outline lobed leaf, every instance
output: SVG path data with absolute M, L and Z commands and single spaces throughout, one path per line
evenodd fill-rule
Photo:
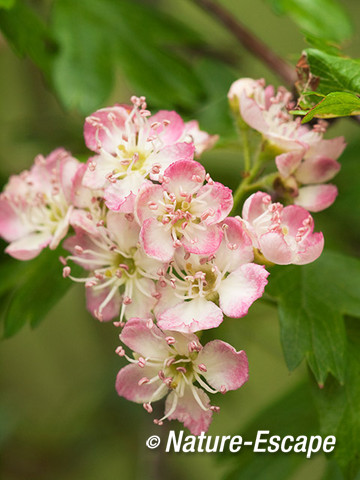
M 286 393 L 254 418 L 249 425 L 236 434 L 242 435 L 244 441 L 255 440 L 258 429 L 270 431 L 270 435 L 277 435 L 282 438 L 287 435 L 293 435 L 294 437 L 316 433 L 317 425 L 316 411 L 314 407 L 308 385 L 301 383 L 291 391 Z M 220 459 L 235 459 L 235 466 L 224 478 L 228 480 L 266 480 L 270 479 L 287 480 L 307 461 L 301 454 L 267 453 L 253 453 L 251 448 L 243 447 L 239 454 L 234 455 L 229 452 L 219 454 Z
M 357 319 L 351 319 L 348 323 L 348 360 L 345 373 L 345 380 L 344 385 L 340 385 L 334 378 L 329 378 L 325 384 L 323 389 L 314 388 L 314 394 L 319 412 L 322 431 L 323 435 L 331 434 L 336 436 L 337 442 L 334 453 L 334 457 L 342 469 L 346 479 L 351 480 L 360 476 L 360 378 L 359 374 L 360 370 L 360 342 L 359 325 Z
M 271 277 L 267 290 L 278 301 L 281 332 L 281 339 L 286 362 L 290 370 L 294 370 L 305 357 L 318 383 L 323 386 L 329 372 L 341 382 L 344 382 L 346 359 L 346 337 L 343 314 L 360 317 L 360 260 L 333 252 L 324 252 L 316 262 L 305 266 L 277 267 L 272 270 Z
M 346 92 L 358 95 L 360 92 L 360 60 L 341 57 L 329 54 L 316 49 L 306 49 L 305 53 L 307 61 L 311 74 L 319 78 L 318 92 L 326 95 L 333 92 Z

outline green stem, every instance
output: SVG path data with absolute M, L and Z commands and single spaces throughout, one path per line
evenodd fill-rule
M 244 170 L 246 173 L 250 171 L 251 165 L 251 161 L 250 148 L 248 134 L 248 126 L 246 125 L 240 125 L 240 129 L 242 137 L 243 142 L 244 162 Z
M 251 183 L 256 177 L 263 163 L 260 157 L 258 157 L 248 174 L 239 185 L 235 192 L 233 197 L 234 201 L 232 211 L 231 209 L 230 215 L 234 215 L 236 212 L 238 207 L 247 191 L 248 191 L 254 187 Z

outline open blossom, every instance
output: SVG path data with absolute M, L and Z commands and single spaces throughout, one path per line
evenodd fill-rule
M 270 195 L 263 192 L 257 192 L 249 197 L 244 204 L 242 214 L 244 224 L 252 239 L 254 247 L 258 249 L 268 261 L 281 265 L 292 264 L 302 265 L 312 262 L 318 258 L 323 250 L 324 242 L 323 233 L 313 233 L 314 224 L 313 219 L 309 213 L 303 208 L 299 206 L 293 205 L 285 207 L 279 203 L 272 203 Z
M 106 188 L 104 197 L 108 208 L 116 211 L 131 212 L 136 194 L 145 179 L 157 180 L 167 166 L 179 160 L 192 160 L 195 153 L 199 155 L 203 150 L 211 147 L 216 139 L 206 133 L 199 130 L 197 122 L 193 121 L 186 124 L 176 112 L 170 111 L 160 111 L 152 116 L 146 108 L 145 97 L 132 97 L 133 107 L 122 105 L 117 105 L 99 110 L 88 117 L 85 122 L 84 133 L 86 145 L 98 155 L 89 159 L 87 172 L 84 177 L 84 185 L 91 188 Z
M 219 411 L 219 407 L 210 405 L 210 400 L 206 392 L 213 393 L 239 389 L 248 380 L 248 362 L 244 351 L 237 352 L 232 346 L 220 340 L 211 341 L 202 347 L 196 335 L 161 330 L 150 320 L 132 318 L 127 322 L 120 335 L 121 341 L 133 351 L 133 358 L 128 357 L 122 347 L 118 347 L 117 352 L 120 356 L 126 356 L 130 363 L 119 371 L 116 382 L 116 389 L 119 395 L 137 403 L 142 403 L 147 412 L 152 413 L 152 403 L 167 395 L 164 416 L 160 419 L 155 419 L 154 423 L 161 425 L 165 419 L 181 421 L 195 436 L 207 430 L 211 422 L 213 411 Z M 195 386 L 196 381 L 199 386 Z
M 229 214 L 233 204 L 231 190 L 220 183 L 214 182 L 206 175 L 205 170 L 198 162 L 184 160 L 172 164 L 165 170 L 161 185 L 149 183 L 143 185 L 136 199 L 135 209 L 136 215 L 141 226 L 141 240 L 145 251 L 149 256 L 164 261 L 171 261 L 176 248 L 183 246 L 187 252 L 207 255 L 213 253 L 219 247 L 222 237 L 222 231 L 218 224 Z
M 268 273 L 263 266 L 252 263 L 254 257 L 251 239 L 243 228 L 239 220 L 228 217 L 223 224 L 224 236 L 218 250 L 213 254 L 207 257 L 185 253 L 183 249 L 178 250 L 170 267 L 170 273 L 158 282 L 159 302 L 155 310 L 159 326 L 164 329 L 186 332 L 193 332 L 216 327 L 223 321 L 223 314 L 235 318 L 240 318 L 247 314 L 249 308 L 255 300 L 262 296 L 267 280 Z
M 275 157 L 276 165 L 281 176 L 283 185 L 290 193 L 293 198 L 294 203 L 303 207 L 310 211 L 317 212 L 329 207 L 334 201 L 337 195 L 337 189 L 335 185 L 323 183 L 330 180 L 337 174 L 341 167 L 337 160 L 342 153 L 346 145 L 343 137 L 338 137 L 328 140 L 321 138 L 309 145 L 308 149 L 304 151 L 296 151 L 284 153 Z
M 0 198 L 0 235 L 11 244 L 5 249 L 8 254 L 20 260 L 27 260 L 35 257 L 47 246 L 54 250 L 67 233 L 73 208 L 71 198 L 74 178 L 79 167 L 79 162 L 63 149 L 57 149 L 46 157 L 39 155 L 31 169 L 11 178 Z
M 76 235 L 65 240 L 64 247 L 72 253 L 64 261 L 72 261 L 80 265 L 90 273 L 86 278 L 78 278 L 71 275 L 71 268 L 67 264 L 64 268 L 64 277 L 69 276 L 73 281 L 85 283 L 88 310 L 100 320 L 105 321 L 111 320 L 117 317 L 120 323 L 126 318 L 149 315 L 157 300 L 155 281 L 158 277 L 156 272 L 160 269 L 165 268 L 164 264 L 148 257 L 143 251 L 138 242 L 140 228 L 137 224 L 132 214 L 126 214 L 108 211 L 105 222 L 100 222 L 97 226 L 97 235 L 91 234 L 84 230 L 76 229 Z
M 283 87 L 279 87 L 276 93 L 272 85 L 265 87 L 265 80 L 255 80 L 247 78 L 236 81 L 231 87 L 228 94 L 230 101 L 236 98 L 239 104 L 239 112 L 242 118 L 248 125 L 262 134 L 264 138 L 268 140 L 270 146 L 279 154 L 285 152 L 297 150 L 304 152 L 308 149 L 309 145 L 322 136 L 315 129 L 311 130 L 306 126 L 301 124 L 301 118 L 294 119 L 288 112 L 286 107 L 292 100 L 292 94 Z
M 264 81 L 245 78 L 237 81 L 232 85 L 228 94 L 231 101 L 237 101 L 237 107 L 242 118 L 248 125 L 260 132 L 267 141 L 269 147 L 277 154 L 275 160 L 280 176 L 275 185 L 291 199 L 293 203 L 315 212 L 325 209 L 333 203 L 337 195 L 337 189 L 335 185 L 323 184 L 333 178 L 340 169 L 340 164 L 336 161 L 345 148 L 344 137 L 339 137 L 329 140 L 323 139 L 323 135 L 326 130 L 326 122 L 320 121 L 311 128 L 306 125 L 302 125 L 299 117 L 295 119 L 288 113 L 288 106 L 293 104 L 292 99 L 292 94 L 283 87 L 279 87 L 276 95 L 272 85 L 265 87 Z

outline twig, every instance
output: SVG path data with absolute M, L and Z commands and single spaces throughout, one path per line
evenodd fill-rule
M 212 0 L 191 0 L 197 5 L 212 15 L 232 32 L 232 33 L 248 51 L 264 62 L 272 71 L 280 76 L 284 82 L 292 86 L 297 79 L 295 68 L 293 68 L 285 61 L 271 50 L 260 40 L 256 37 L 237 20 L 222 6 Z

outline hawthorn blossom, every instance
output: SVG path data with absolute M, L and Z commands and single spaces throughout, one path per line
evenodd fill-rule
M 264 79 L 256 80 L 245 78 L 234 82 L 230 89 L 228 94 L 230 101 L 237 100 L 240 114 L 245 123 L 262 134 L 264 138 L 269 142 L 267 147 L 278 154 L 291 151 L 298 151 L 303 153 L 308 149 L 309 145 L 321 138 L 321 134 L 314 129 L 310 130 L 308 126 L 302 125 L 300 117 L 294 120 L 287 110 L 287 106 L 292 104 L 292 94 L 283 87 L 279 87 L 276 93 L 272 85 L 265 87 Z
M 279 172 L 281 176 L 281 182 L 289 192 L 295 204 L 301 206 L 310 211 L 317 212 L 329 207 L 334 201 L 337 195 L 337 189 L 335 185 L 323 183 L 330 180 L 337 174 L 341 166 L 336 160 L 342 153 L 346 145 L 343 137 L 338 137 L 328 140 L 321 138 L 309 146 L 308 150 L 304 152 L 300 151 L 287 152 L 277 156 L 275 160 Z
M 337 195 L 337 187 L 330 184 L 323 184 L 335 176 L 340 168 L 340 164 L 336 161 L 345 148 L 344 137 L 339 137 L 329 140 L 322 139 L 326 129 L 326 122 L 320 121 L 311 128 L 306 125 L 302 125 L 299 117 L 295 118 L 288 113 L 288 108 L 295 105 L 292 98 L 292 94 L 283 87 L 279 87 L 276 94 L 272 85 L 265 87 L 264 81 L 245 78 L 234 82 L 230 89 L 228 96 L 233 105 L 238 109 L 243 120 L 251 127 L 261 133 L 267 142 L 265 148 L 276 154 L 275 160 L 280 176 L 274 181 L 274 186 L 280 196 L 284 196 L 293 203 L 315 212 L 320 211 L 330 206 L 334 201 Z
M 251 237 L 255 248 L 269 261 L 279 265 L 294 264 L 301 265 L 310 263 L 317 259 L 322 252 L 324 244 L 323 233 L 313 233 L 314 224 L 313 219 L 309 213 L 303 208 L 299 206 L 293 205 L 285 207 L 279 203 L 272 203 L 270 195 L 263 192 L 257 192 L 249 197 L 244 204 L 242 214 L 243 222 Z
M 143 185 L 136 199 L 135 212 L 141 228 L 140 236 L 145 252 L 150 256 L 162 261 L 167 262 L 171 260 L 177 247 L 183 246 L 187 252 L 199 254 L 211 254 L 219 247 L 222 237 L 222 231 L 218 224 L 228 215 L 232 207 L 233 202 L 231 190 L 220 183 L 212 181 L 203 168 L 198 162 L 184 160 L 175 162 L 165 170 L 161 185 L 149 183 Z M 208 181 L 204 186 L 204 180 Z
M 71 198 L 74 178 L 79 167 L 79 162 L 63 149 L 57 149 L 46 157 L 40 155 L 36 157 L 34 164 L 29 171 L 24 171 L 20 175 L 12 176 L 0 197 L 0 236 L 10 243 L 5 251 L 12 256 L 20 260 L 28 260 L 34 258 L 47 246 L 51 249 L 55 249 L 67 233 L 73 208 Z
M 148 257 L 143 251 L 138 242 L 140 228 L 137 224 L 132 214 L 126 214 L 108 211 L 105 221 L 98 222 L 96 235 L 81 229 L 76 229 L 76 235 L 64 240 L 64 247 L 72 253 L 64 261 L 63 277 L 70 277 L 73 281 L 85 284 L 88 310 L 101 321 L 108 321 L 117 317 L 120 325 L 125 318 L 138 315 L 143 316 L 149 315 L 157 300 L 155 282 L 158 278 L 156 271 L 167 267 L 164 264 Z M 71 267 L 66 264 L 71 260 L 90 272 L 86 278 L 79 278 L 71 275 Z
M 211 406 L 207 393 L 223 393 L 240 388 L 248 379 L 248 361 L 244 351 L 237 352 L 231 345 L 220 340 L 211 341 L 202 347 L 196 335 L 160 330 L 150 319 L 131 318 L 124 327 L 120 335 L 120 340 L 133 351 L 133 358 L 126 355 L 122 346 L 118 347 L 116 353 L 127 358 L 130 363 L 119 371 L 116 381 L 117 394 L 137 403 L 142 403 L 147 412 L 152 413 L 152 403 L 166 396 L 165 410 L 163 418 L 153 420 L 155 424 L 162 425 L 165 419 L 178 420 L 195 436 L 208 429 L 212 419 L 212 413 L 220 410 L 219 406 Z M 195 381 L 200 386 L 195 386 Z
M 99 110 L 86 118 L 84 130 L 85 142 L 89 149 L 98 154 L 88 160 L 88 168 L 84 178 L 84 185 L 91 188 L 105 188 L 104 198 L 109 209 L 117 211 L 131 212 L 138 191 L 145 179 L 157 180 L 167 166 L 179 160 L 193 160 L 195 150 L 198 155 L 204 150 L 211 147 L 217 139 L 199 130 L 197 122 L 193 121 L 186 124 L 176 112 L 170 111 L 160 111 L 152 116 L 146 108 L 145 97 L 132 97 L 133 106 L 119 105 Z
M 220 246 L 215 253 L 207 257 L 186 253 L 182 248 L 177 251 L 173 262 L 171 262 L 169 274 L 164 276 L 158 284 L 159 302 L 155 309 L 159 327 L 163 329 L 180 331 L 186 333 L 217 327 L 223 320 L 223 314 L 233 318 L 239 318 L 245 316 L 253 302 L 262 296 L 267 280 L 268 273 L 263 266 L 252 263 L 254 257 L 251 239 L 244 229 L 238 219 L 229 217 L 224 222 L 222 227 L 225 233 Z

